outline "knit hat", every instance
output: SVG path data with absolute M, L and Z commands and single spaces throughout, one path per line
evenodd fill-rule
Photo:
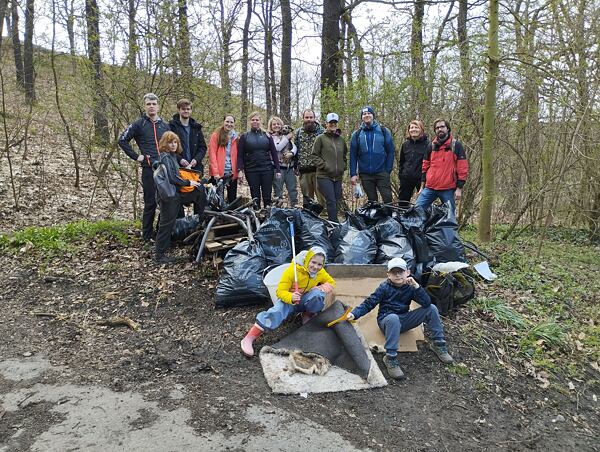
M 373 108 L 370 106 L 366 106 L 361 109 L 361 118 L 364 113 L 371 113 L 375 118 L 375 113 Z

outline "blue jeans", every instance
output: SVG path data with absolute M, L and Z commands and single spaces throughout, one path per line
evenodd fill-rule
M 416 206 L 419 206 L 425 209 L 428 207 L 438 198 L 444 203 L 450 201 L 452 208 L 453 215 L 455 212 L 455 199 L 454 195 L 455 189 L 443 190 L 435 190 L 427 188 L 424 188 L 418 197 L 416 201 Z
M 379 323 L 379 327 L 385 336 L 385 344 L 386 354 L 390 356 L 397 356 L 398 343 L 400 334 L 418 326 L 423 322 L 431 333 L 431 337 L 434 342 L 445 342 L 445 338 L 442 324 L 437 307 L 432 304 L 426 308 L 421 307 L 403 314 L 389 314 L 382 319 Z
M 324 303 L 325 293 L 318 288 L 314 288 L 303 294 L 299 304 L 288 304 L 278 299 L 271 308 L 258 314 L 256 318 L 257 324 L 265 330 L 273 330 L 277 328 L 292 314 L 302 312 L 318 313 L 324 308 Z

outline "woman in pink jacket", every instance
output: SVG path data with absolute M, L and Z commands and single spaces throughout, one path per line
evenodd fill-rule
M 215 184 L 223 177 L 227 192 L 227 197 L 226 201 L 229 203 L 233 202 L 237 196 L 237 180 L 238 176 L 237 159 L 238 150 L 237 152 L 238 136 L 234 129 L 235 119 L 232 115 L 226 115 L 223 121 L 223 125 L 214 131 L 211 136 L 208 148 L 209 160 L 209 174 Z

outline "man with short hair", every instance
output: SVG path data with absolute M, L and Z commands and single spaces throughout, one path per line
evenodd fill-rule
M 353 132 L 350 142 L 350 173 L 352 185 L 356 185 L 359 178 L 369 201 L 378 202 L 378 190 L 381 195 L 383 203 L 392 203 L 390 176 L 395 158 L 395 149 L 392 135 L 389 129 L 380 125 L 375 119 L 375 112 L 371 106 L 365 106 L 361 111 L 362 122 L 358 130 Z
M 182 145 L 183 151 L 180 162 L 180 166 L 189 167 L 198 171 L 202 174 L 204 167 L 202 161 L 206 154 L 207 148 L 204 136 L 202 130 L 202 125 L 191 117 L 192 111 L 192 102 L 187 99 L 180 99 L 177 103 L 178 113 L 174 114 L 172 120 L 169 122 L 170 130 L 177 134 L 180 139 Z
M 142 220 L 142 236 L 144 241 L 149 242 L 153 240 L 154 232 L 153 226 L 156 208 L 155 186 L 153 178 L 152 164 L 159 159 L 159 142 L 163 134 L 169 130 L 169 125 L 158 116 L 159 106 L 159 99 L 154 93 L 147 93 L 143 98 L 145 112 L 135 121 L 127 127 L 120 137 L 118 143 L 122 150 L 133 160 L 138 161 L 142 168 L 142 182 L 144 201 L 144 210 Z M 140 155 L 135 151 L 129 142 L 134 139 L 139 149 Z
M 298 128 L 295 133 L 295 142 L 297 149 L 298 169 L 300 176 L 300 184 L 303 197 L 303 203 L 304 207 L 308 207 L 308 199 L 314 199 L 316 194 L 320 205 L 325 205 L 325 201 L 322 195 L 318 192 L 316 175 L 317 165 L 313 152 L 313 146 L 316 139 L 324 130 L 316 120 L 314 111 L 308 109 L 303 112 L 303 123 L 302 127 Z
M 435 137 L 428 146 L 422 165 L 422 179 L 421 186 L 416 203 L 419 207 L 428 208 L 438 197 L 443 203 L 450 201 L 453 213 L 455 212 L 455 200 L 461 200 L 462 190 L 468 175 L 469 165 L 463 145 L 453 137 L 449 122 L 443 118 L 437 118 L 433 124 Z

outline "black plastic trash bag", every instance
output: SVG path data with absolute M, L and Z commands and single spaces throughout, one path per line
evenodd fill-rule
M 402 226 L 394 218 L 388 218 L 378 223 L 375 227 L 378 251 L 375 262 L 379 264 L 387 262 L 393 258 L 399 257 L 405 260 L 409 268 L 414 272 L 416 265 L 415 257 L 409 240 Z
M 416 228 L 420 230 L 423 230 L 428 217 L 427 212 L 421 207 L 417 206 L 413 206 L 401 215 L 398 220 L 403 227 L 407 231 L 412 228 Z
M 293 256 L 290 229 L 288 218 L 295 219 L 295 211 L 291 209 L 284 209 L 272 208 L 269 218 L 261 225 L 254 236 L 255 240 L 260 244 L 265 256 L 268 265 L 277 265 L 291 262 Z M 298 228 L 294 222 L 295 235 L 298 235 Z M 296 245 L 298 243 L 296 238 Z
M 200 221 L 198 215 L 194 214 L 195 215 L 187 215 L 181 218 L 177 218 L 173 227 L 171 234 L 171 240 L 175 242 L 183 241 L 187 237 L 193 233 L 199 227 Z
M 355 226 L 357 223 L 352 215 L 347 214 L 347 219 L 339 227 L 335 229 L 332 235 L 332 243 L 336 251 L 335 252 L 334 263 L 353 264 L 367 264 L 374 263 L 377 253 L 377 244 L 375 235 L 373 231 L 369 229 L 365 229 L 361 230 Z
M 270 296 L 262 278 L 263 270 L 268 266 L 262 250 L 259 244 L 242 241 L 228 252 L 225 258 L 223 271 L 217 287 L 215 302 L 216 307 L 230 307 L 260 304 L 270 301 Z
M 314 246 L 319 246 L 325 251 L 328 260 L 333 260 L 334 256 L 334 249 L 329 238 L 328 228 L 328 223 L 309 210 L 302 209 L 296 211 L 296 225 L 295 232 L 296 238 L 295 242 L 297 246 L 296 248 L 297 252 L 308 249 Z
M 464 247 L 458 233 L 458 225 L 454 216 L 450 203 L 448 202 L 443 206 L 435 209 L 442 209 L 443 217 L 439 210 L 435 212 L 437 220 L 434 224 L 427 229 L 425 235 L 429 249 L 436 263 L 451 262 L 466 262 Z
M 373 226 L 380 222 L 380 221 L 390 217 L 392 214 L 392 210 L 390 207 L 371 201 L 370 201 L 355 210 L 355 216 L 361 219 L 367 227 Z

